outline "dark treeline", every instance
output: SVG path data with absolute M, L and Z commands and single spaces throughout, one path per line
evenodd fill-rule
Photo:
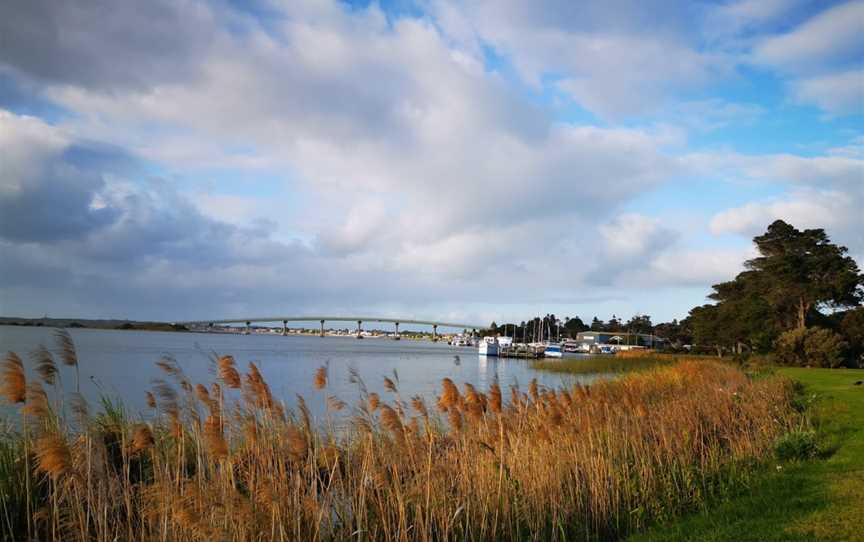
M 486 332 L 511 336 L 521 341 L 524 337 L 528 342 L 550 337 L 564 339 L 571 338 L 575 339 L 580 332 L 589 331 L 594 331 L 622 333 L 654 334 L 655 330 L 667 324 L 653 325 L 649 315 L 636 315 L 625 321 L 620 319 L 615 314 L 607 323 L 595 316 L 590 324 L 586 324 L 582 319 L 577 316 L 560 319 L 554 314 L 549 314 L 543 317 L 537 317 L 526 322 L 497 324 L 494 321 Z
M 713 285 L 709 303 L 693 308 L 685 319 L 653 324 L 650 315 L 635 315 L 624 321 L 615 315 L 606 323 L 595 316 L 587 323 L 577 316 L 560 319 L 553 314 L 518 323 L 492 324 L 487 332 L 504 334 L 529 341 L 545 338 L 575 338 L 579 332 L 590 331 L 649 334 L 664 338 L 669 349 L 721 355 L 732 354 L 742 356 L 771 354 L 780 364 L 864 367 L 864 277 L 854 259 L 847 255 L 847 248 L 833 244 L 823 229 L 799 230 L 778 219 L 761 235 L 753 238 L 759 256 L 745 262 L 743 271 L 730 281 Z

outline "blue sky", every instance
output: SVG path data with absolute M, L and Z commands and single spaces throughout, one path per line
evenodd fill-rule
M 742 0 L 711 2 L 452 0 L 341 2 L 326 0 L 49 2 L 20 0 L 0 6 L 0 238 L 0 314 L 179 320 L 259 314 L 334 312 L 498 322 L 550 312 L 587 319 L 648 313 L 657 321 L 684 317 L 718 282 L 732 278 L 753 253 L 750 239 L 778 217 L 800 228 L 823 227 L 861 263 L 864 245 L 864 1 Z

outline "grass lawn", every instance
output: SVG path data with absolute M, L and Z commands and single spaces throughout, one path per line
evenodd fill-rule
M 864 541 L 864 385 L 854 386 L 855 381 L 864 380 L 864 370 L 783 368 L 776 371 L 803 383 L 809 396 L 816 395 L 813 417 L 819 433 L 821 458 L 799 463 L 776 463 L 782 468 L 757 476 L 749 488 L 725 501 L 712 503 L 705 510 L 630 538 L 634 541 L 667 541 L 671 540 L 738 541 Z

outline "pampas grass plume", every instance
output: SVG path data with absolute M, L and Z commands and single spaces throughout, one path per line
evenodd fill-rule
M 16 353 L 9 351 L 2 364 L 2 374 L 0 374 L 0 394 L 11 404 L 21 403 L 25 401 L 26 397 L 26 380 L 22 361 Z

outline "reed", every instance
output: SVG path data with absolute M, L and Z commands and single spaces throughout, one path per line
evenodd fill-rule
M 158 362 L 166 376 L 145 393 L 151 410 L 146 421 L 131 419 L 111 401 L 74 428 L 53 413 L 39 382 L 25 383 L 22 359 L 10 352 L 2 365 L 0 388 L 6 400 L 21 407 L 32 421 L 30 432 L 0 431 L 0 467 L 7 481 L 0 481 L 0 538 L 91 541 L 126 540 L 522 540 L 615 539 L 703 504 L 706 500 L 740 486 L 770 454 L 776 438 L 801 425 L 790 382 L 778 377 L 751 380 L 734 367 L 704 360 L 687 360 L 591 385 L 552 390 L 532 381 L 526 395 L 513 386 L 507 403 L 497 382 L 485 390 L 444 379 L 437 402 L 441 415 L 431 412 L 422 398 L 399 399 L 397 375 L 384 381 L 392 401 L 368 392 L 355 374 L 362 400 L 352 412 L 342 400 L 326 395 L 328 423 L 315 423 L 300 396 L 295 411 L 287 411 L 272 395 L 262 373 L 253 363 L 242 376 L 230 355 L 216 359 L 218 384 L 191 383 L 168 358 Z M 311 384 L 324 395 L 328 376 L 326 366 L 316 373 Z M 338 413 L 344 423 L 329 424 L 329 412 Z M 47 367 L 44 353 L 32 360 Z

